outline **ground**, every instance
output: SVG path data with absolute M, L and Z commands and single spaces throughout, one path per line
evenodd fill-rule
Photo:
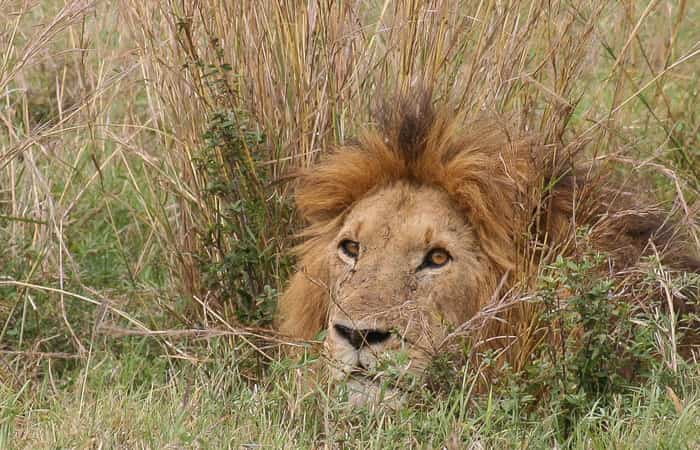
M 0 0 L 0 65 L 0 448 L 654 448 L 700 448 L 700 366 L 680 358 L 672 344 L 672 318 L 659 309 L 635 319 L 635 336 L 628 343 L 646 364 L 638 377 L 588 386 L 613 357 L 567 348 L 563 356 L 539 355 L 524 374 L 505 371 L 492 389 L 476 394 L 473 368 L 436 364 L 431 387 L 412 379 L 409 400 L 401 408 L 348 408 L 344 387 L 325 383 L 315 343 L 307 343 L 306 356 L 286 356 L 262 329 L 269 326 L 275 301 L 294 263 L 289 250 L 300 227 L 285 179 L 294 168 L 310 164 L 335 142 L 343 142 L 368 122 L 373 99 L 383 91 L 399 91 L 422 77 L 435 83 L 437 98 L 449 99 L 472 115 L 508 115 L 519 129 L 539 130 L 551 141 L 586 144 L 587 156 L 616 160 L 620 174 L 643 173 L 644 188 L 697 232 L 697 203 L 700 196 L 700 119 L 697 100 L 700 83 L 700 4 L 682 1 L 483 2 L 322 4 L 310 1 L 303 9 L 280 1 L 198 2 L 28 2 Z M 563 260 L 542 283 L 542 299 L 564 285 L 601 306 L 592 319 L 618 314 L 605 303 L 609 292 L 630 293 L 626 286 L 609 287 L 604 280 L 579 281 L 586 268 Z M 670 276 L 649 260 L 643 283 L 676 292 L 698 281 Z M 589 313 L 575 310 L 562 318 L 575 322 Z M 597 363 L 583 368 L 582 356 Z

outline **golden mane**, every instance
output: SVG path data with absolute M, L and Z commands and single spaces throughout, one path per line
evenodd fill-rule
M 574 152 L 566 152 L 561 146 L 543 145 L 532 137 L 519 138 L 512 135 L 504 124 L 494 121 L 482 121 L 463 126 L 455 113 L 446 107 L 435 110 L 427 93 L 394 103 L 394 108 L 384 108 L 378 127 L 362 134 L 357 141 L 334 149 L 320 163 L 300 173 L 295 198 L 299 212 L 309 225 L 303 233 L 304 242 L 298 247 L 298 270 L 280 301 L 278 325 L 283 334 L 304 339 L 312 338 L 324 327 L 329 304 L 327 248 L 342 224 L 344 216 L 356 202 L 378 188 L 400 181 L 435 186 L 447 192 L 473 229 L 494 273 L 488 286 L 483 287 L 491 296 L 501 278 L 518 279 L 525 275 L 532 249 L 564 243 L 578 225 L 596 226 L 600 248 L 610 253 L 619 264 L 628 265 L 637 260 L 651 237 L 663 247 L 671 241 L 669 227 L 663 227 L 663 216 L 657 209 L 632 207 L 632 199 L 623 192 L 600 188 L 602 181 L 590 182 L 592 177 L 602 177 L 601 172 L 574 171 Z M 681 264 L 698 265 L 697 261 L 685 257 Z M 576 220 L 571 220 L 575 204 Z

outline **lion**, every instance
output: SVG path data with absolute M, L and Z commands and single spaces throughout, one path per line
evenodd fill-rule
M 333 150 L 321 162 L 299 174 L 295 198 L 298 210 L 308 225 L 302 234 L 303 242 L 298 248 L 298 268 L 280 299 L 277 323 L 281 333 L 299 339 L 310 339 L 326 329 L 325 345 L 333 378 L 354 380 L 360 387 L 373 385 L 367 374 L 376 367 L 381 355 L 402 350 L 409 358 L 402 370 L 420 374 L 442 347 L 445 338 L 517 284 L 531 286 L 547 254 L 575 254 L 571 239 L 582 226 L 587 228 L 588 240 L 608 256 L 610 270 L 618 271 L 634 266 L 642 257 L 653 252 L 661 254 L 664 264 L 677 269 L 700 272 L 700 262 L 684 247 L 684 241 L 662 210 L 639 203 L 639 193 L 611 186 L 603 171 L 588 163 L 576 168 L 578 149 L 542 144 L 533 136 L 517 137 L 503 124 L 493 121 L 479 121 L 465 126 L 448 106 L 434 107 L 430 94 L 419 94 L 383 110 L 380 125 L 365 132 L 357 140 Z M 526 321 L 522 308 L 508 320 Z

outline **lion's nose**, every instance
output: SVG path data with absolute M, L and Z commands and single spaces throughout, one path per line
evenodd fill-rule
M 351 344 L 354 348 L 358 350 L 367 345 L 371 345 L 381 343 L 389 339 L 391 333 L 388 331 L 373 329 L 367 329 L 359 330 L 336 323 L 333 327 L 340 336 Z

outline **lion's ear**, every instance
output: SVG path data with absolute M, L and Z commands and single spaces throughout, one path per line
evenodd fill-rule
M 278 309 L 278 320 L 277 327 L 282 334 L 299 339 L 311 339 L 325 327 L 327 318 L 330 297 L 328 286 L 328 266 L 323 253 L 325 249 L 317 247 L 306 252 L 298 265 L 298 270 L 292 277 L 286 289 L 280 298 Z
M 375 187 L 403 177 L 407 174 L 406 166 L 398 154 L 386 145 L 380 135 L 369 133 L 358 143 L 336 148 L 323 160 L 312 167 L 301 172 L 295 194 L 295 200 L 298 210 L 306 221 L 313 226 L 318 226 L 335 220 L 355 202 L 362 198 Z

